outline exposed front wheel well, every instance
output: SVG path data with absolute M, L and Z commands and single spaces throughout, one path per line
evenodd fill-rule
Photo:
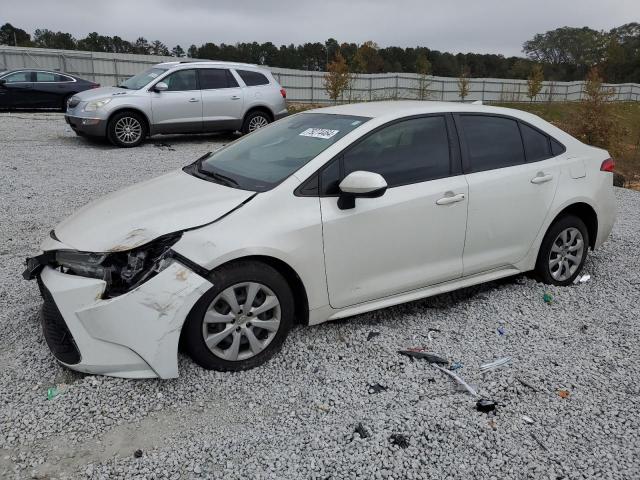
M 151 130 L 150 127 L 151 127 L 150 122 L 145 113 L 140 110 L 135 108 L 131 108 L 127 107 L 128 108 L 122 108 L 114 111 L 108 116 L 107 125 L 115 115 L 120 113 L 127 112 L 133 112 L 141 116 L 145 123 L 146 128 L 147 136 L 150 135 Z
M 598 230 L 598 223 L 597 214 L 591 206 L 585 203 L 579 202 L 568 206 L 564 209 L 556 216 L 551 224 L 552 225 L 562 218 L 568 215 L 573 215 L 581 219 L 587 228 L 589 240 L 589 246 L 592 250 L 595 247 Z

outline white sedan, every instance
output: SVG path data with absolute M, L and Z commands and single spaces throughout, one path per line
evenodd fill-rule
M 192 358 L 204 368 L 231 372 L 261 365 L 278 351 L 294 324 L 313 325 L 533 270 L 546 283 L 569 286 L 580 272 L 589 249 L 599 248 L 610 233 L 616 216 L 612 183 L 613 162 L 606 151 L 584 144 L 536 116 L 518 110 L 454 103 L 418 102 L 380 102 L 323 108 L 287 117 L 177 171 L 132 186 L 91 203 L 57 226 L 43 243 L 41 254 L 28 260 L 24 278 L 37 278 L 43 298 L 42 323 L 47 342 L 57 360 L 70 368 L 84 372 L 117 376 L 170 378 L 178 376 L 177 349 L 181 341 Z

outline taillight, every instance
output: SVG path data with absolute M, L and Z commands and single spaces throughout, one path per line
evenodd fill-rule
M 99 88 L 100 86 L 100 84 L 92 84 L 90 88 L 92 89 Z
M 286 99 L 286 90 L 283 88 L 280 89 L 281 96 L 285 99 Z
M 607 158 L 609 159 L 604 160 L 601 165 L 600 170 L 606 172 L 613 172 L 614 170 L 615 164 L 613 159 L 611 158 Z

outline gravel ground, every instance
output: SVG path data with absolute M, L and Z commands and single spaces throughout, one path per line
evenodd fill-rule
M 444 295 L 311 328 L 295 328 L 281 353 L 264 367 L 236 374 L 204 371 L 181 355 L 179 379 L 169 381 L 120 379 L 81 375 L 58 367 L 44 342 L 38 323 L 39 297 L 35 283 L 21 280 L 22 258 L 33 253 L 51 227 L 94 197 L 183 165 L 233 138 L 216 136 L 164 137 L 128 151 L 76 138 L 58 114 L 0 114 L 0 167 L 2 172 L 0 226 L 0 478 L 71 478 L 388 479 L 457 478 L 640 479 L 640 343 L 638 334 L 640 287 L 640 193 L 616 189 L 620 216 L 610 240 L 586 262 L 590 282 L 566 288 L 546 287 L 523 275 L 456 294 Z M 456 372 L 499 405 L 494 413 L 478 413 L 472 396 L 456 390 L 453 381 L 426 363 L 398 355 L 397 349 L 422 345 L 461 365 Z M 482 376 L 479 365 L 509 355 L 512 364 Z M 54 385 L 65 393 L 47 401 L 47 389 Z M 551 304 L 543 302 L 545 292 L 554 296 Z M 370 394 L 375 383 L 387 388 Z

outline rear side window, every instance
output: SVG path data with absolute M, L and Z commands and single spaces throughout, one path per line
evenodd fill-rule
M 35 72 L 36 77 L 35 81 L 38 82 L 55 82 L 60 81 L 60 79 L 59 75 L 47 72 Z
M 500 117 L 479 115 L 461 115 L 462 128 L 470 164 L 471 172 L 477 172 L 507 167 L 525 163 L 524 149 L 517 122 L 514 120 Z
M 236 70 L 244 82 L 248 86 L 253 86 L 266 85 L 270 83 L 266 76 L 258 72 L 242 70 Z
M 556 140 L 552 138 L 551 141 L 552 152 L 553 156 L 557 156 L 560 155 L 566 151 L 566 149 L 561 143 Z
M 520 126 L 525 147 L 527 162 L 534 162 L 546 159 L 552 157 L 549 139 L 547 136 L 535 129 L 525 124 L 520 123 Z
M 421 182 L 450 176 L 450 157 L 448 137 L 445 118 L 441 116 L 431 116 L 402 121 L 383 128 L 367 137 L 343 155 L 344 176 L 354 171 L 362 170 L 378 173 L 384 177 L 389 187 Z M 321 179 L 324 187 L 330 186 L 335 189 L 335 185 L 326 175 Z
M 180 70 L 165 77 L 162 81 L 168 85 L 168 91 L 182 91 L 197 90 L 197 85 L 196 70 L 192 69 L 187 70 Z
M 200 88 L 203 90 L 214 89 L 218 89 L 238 87 L 238 83 L 237 82 L 229 70 L 225 69 L 199 69 L 200 81 Z

